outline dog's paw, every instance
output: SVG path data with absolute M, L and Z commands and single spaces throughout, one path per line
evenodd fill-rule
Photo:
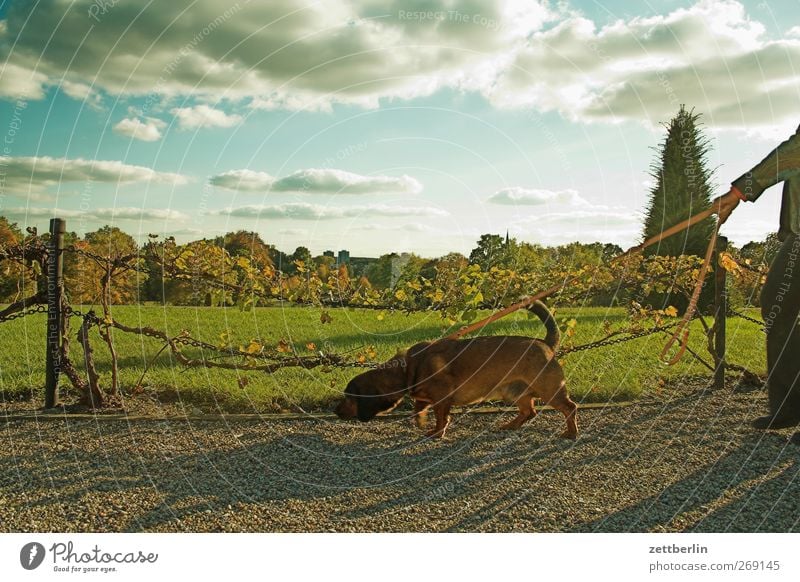
M 513 421 L 499 425 L 498 429 L 503 431 L 516 430 L 520 428 L 519 424 Z

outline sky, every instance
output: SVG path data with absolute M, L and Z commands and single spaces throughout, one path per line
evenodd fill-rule
M 152 233 L 187 241 L 245 228 L 287 252 L 304 245 L 315 254 L 347 248 L 353 256 L 374 256 L 393 251 L 436 257 L 452 251 L 468 253 L 482 233 L 496 233 L 543 245 L 597 241 L 629 246 L 641 241 L 642 218 L 651 183 L 649 169 L 666 123 L 683 104 L 699 113 L 711 145 L 709 162 L 718 194 L 796 130 L 800 119 L 800 1 L 738 1 L 726 0 L 640 2 L 576 0 L 565 2 L 463 0 L 213 1 L 11 0 L 0 5 L 0 133 L 4 133 L 0 163 L 0 213 L 21 225 L 46 229 L 50 216 L 66 218 L 68 229 L 82 234 L 110 223 L 141 239 Z M 776 186 L 754 204 L 741 205 L 722 231 L 739 245 L 777 230 L 780 195 Z

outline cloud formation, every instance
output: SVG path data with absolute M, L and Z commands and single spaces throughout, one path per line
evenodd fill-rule
M 267 173 L 243 169 L 230 171 L 213 176 L 209 180 L 209 184 L 232 190 L 251 192 L 295 192 L 351 194 L 390 193 L 416 194 L 422 190 L 422 186 L 415 178 L 405 175 L 399 177 L 383 176 L 364 176 L 336 169 L 310 169 L 300 170 L 282 178 L 275 178 Z
M 190 107 L 174 108 L 170 111 L 176 118 L 180 129 L 188 130 L 218 127 L 225 128 L 240 124 L 243 118 L 239 115 L 233 114 L 228 114 L 220 109 L 216 109 L 204 104 L 200 104 Z
M 179 0 L 145 6 L 120 1 L 91 17 L 94 0 L 57 1 L 41 0 L 36 3 L 21 2 L 10 5 L 0 40 L 3 55 L 16 67 L 8 79 L 0 76 L 0 88 L 40 99 L 45 87 L 66 75 L 69 81 L 91 83 L 111 94 L 144 95 L 248 98 L 258 107 L 303 108 L 321 98 L 322 103 L 350 103 L 374 108 L 382 98 L 407 98 L 429 94 L 440 88 L 488 80 L 496 61 L 554 16 L 544 2 L 450 0 L 444 5 L 396 0 L 378 3 L 373 0 L 352 0 L 299 5 L 293 0 L 240 3 L 228 6 L 213 0 Z M 37 77 L 25 80 L 23 73 L 36 70 Z M 26 82 L 14 87 L 11 76 Z M 184 11 L 191 5 L 190 18 Z
M 142 183 L 148 182 L 179 185 L 188 183 L 188 178 L 180 174 L 156 171 L 146 167 L 126 164 L 119 161 L 114 161 L 56 158 L 46 157 L 8 157 L 0 158 L 0 166 L 5 174 L 4 190 L 14 194 L 40 193 L 47 187 L 70 182 L 97 182 L 123 184 Z
M 47 218 L 58 216 L 62 218 L 80 218 L 88 220 L 113 220 L 117 219 L 134 220 L 158 220 L 181 221 L 189 218 L 185 213 L 169 209 L 124 207 L 110 208 L 97 208 L 89 211 L 75 210 L 69 210 L 54 208 L 30 207 L 11 207 L 3 210 L 3 214 L 14 217 Z
M 542 189 L 531 189 L 520 187 L 510 187 L 499 190 L 488 198 L 487 202 L 504 205 L 528 205 L 535 206 L 549 204 L 563 204 L 573 207 L 588 207 L 592 205 L 580 196 L 578 192 L 572 189 L 567 189 L 559 191 L 554 191 Z
M 784 39 L 771 40 L 766 38 L 764 25 L 748 16 L 741 3 L 730 0 L 703 0 L 687 8 L 679 8 L 665 15 L 619 20 L 598 28 L 595 23 L 578 14 L 570 16 L 551 29 L 534 33 L 526 45 L 515 52 L 513 60 L 484 93 L 499 107 L 533 107 L 540 111 L 558 111 L 565 117 L 579 121 L 609 121 L 638 120 L 653 125 L 671 118 L 681 103 L 691 104 L 704 114 L 704 122 L 713 127 L 752 129 L 767 126 L 792 126 L 797 123 L 797 103 L 800 98 L 800 43 L 789 35 Z
M 117 123 L 113 128 L 114 133 L 147 142 L 152 142 L 161 139 L 162 135 L 161 131 L 167 124 L 160 119 L 148 117 L 143 121 L 135 117 L 133 118 L 126 118 Z
M 420 206 L 395 206 L 376 204 L 354 207 L 333 207 L 304 203 L 287 203 L 275 205 L 248 205 L 237 207 L 230 207 L 220 210 L 210 211 L 209 214 L 242 218 L 259 218 L 313 220 L 331 220 L 345 218 L 359 218 L 380 216 L 389 217 L 406 217 L 410 216 L 425 217 L 439 217 L 449 215 L 446 211 L 437 208 Z
M 557 112 L 577 121 L 642 121 L 652 125 L 670 118 L 680 103 L 694 104 L 711 126 L 748 129 L 795 123 L 800 88 L 800 33 L 793 27 L 781 38 L 767 38 L 766 28 L 735 0 L 706 0 L 659 15 L 614 21 L 601 26 L 560 4 L 556 10 L 543 2 L 451 0 L 445 5 L 421 2 L 357 0 L 299 6 L 291 0 L 238 4 L 226 8 L 213 0 L 198 0 L 191 5 L 191 18 L 179 17 L 189 0 L 142 7 L 133 3 L 116 3 L 96 19 L 88 17 L 93 0 L 13 2 L 0 29 L 0 54 L 6 61 L 0 76 L 0 96 L 42 99 L 48 86 L 62 83 L 77 96 L 88 85 L 115 95 L 246 100 L 253 108 L 329 110 L 335 102 L 376 108 L 382 99 L 419 97 L 444 88 L 482 93 L 497 107 L 520 107 Z M 228 127 L 239 122 L 238 117 L 203 104 L 174 110 L 182 128 Z
M 93 209 L 88 213 L 99 219 L 119 219 L 142 220 L 160 220 L 179 221 L 186 220 L 190 217 L 182 212 L 170 209 L 158 208 L 114 207 L 116 208 L 101 208 Z

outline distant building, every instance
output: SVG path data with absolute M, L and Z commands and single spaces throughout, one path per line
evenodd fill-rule
M 335 264 L 337 268 L 343 265 L 347 266 L 350 277 L 359 277 L 365 274 L 370 265 L 377 262 L 378 258 L 364 257 L 351 257 L 350 251 L 342 249 L 335 256 L 333 251 L 327 250 L 322 255 L 326 257 L 331 257 L 336 259 Z
M 405 252 L 397 256 L 393 257 L 391 260 L 391 279 L 390 284 L 393 288 L 400 278 L 405 267 L 409 262 L 412 254 Z

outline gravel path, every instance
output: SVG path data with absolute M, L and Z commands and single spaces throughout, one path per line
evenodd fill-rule
M 393 418 L 367 424 L 322 420 L 244 420 L 224 421 L 51 419 L 44 421 L 7 418 L 0 431 L 0 531 L 723 531 L 800 531 L 799 448 L 786 443 L 790 431 L 759 433 L 748 428 L 747 421 L 765 408 L 764 393 L 739 394 L 729 390 L 654 399 L 626 407 L 581 412 L 581 438 L 574 443 L 558 439 L 564 417 L 545 411 L 521 431 L 508 433 L 493 429 L 509 415 L 464 413 L 457 415 L 446 440 L 437 443 L 422 439 L 406 419 Z

